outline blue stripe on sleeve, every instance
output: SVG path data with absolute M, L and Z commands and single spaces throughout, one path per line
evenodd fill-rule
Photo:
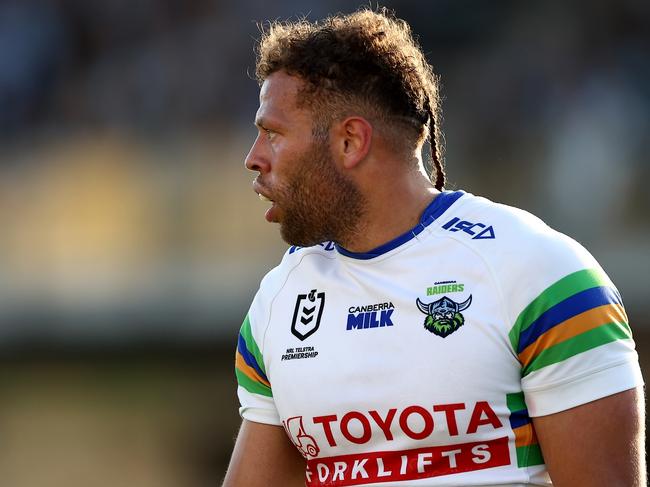
M 253 368 L 263 379 L 269 382 L 266 376 L 259 366 L 254 356 L 248 351 L 245 340 L 241 334 L 239 334 L 238 341 L 238 352 L 240 353 L 246 364 Z
M 523 426 L 532 422 L 527 409 L 524 410 L 512 412 L 509 419 L 512 430 L 522 426 Z
M 579 292 L 550 308 L 545 312 L 527 328 L 520 335 L 519 344 L 517 353 L 520 353 L 548 330 L 581 313 L 599 306 L 609 304 L 622 304 L 620 297 L 616 291 L 609 287 L 604 286 L 602 287 L 595 287 Z

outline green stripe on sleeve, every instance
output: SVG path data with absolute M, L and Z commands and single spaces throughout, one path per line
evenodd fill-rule
M 518 350 L 519 340 L 520 333 L 526 329 L 547 310 L 573 295 L 588 289 L 601 286 L 612 286 L 611 282 L 605 274 L 599 269 L 587 269 L 575 272 L 559 280 L 550 286 L 545 290 L 527 306 L 519 315 L 514 325 L 509 333 L 509 338 L 514 351 Z
M 238 382 L 238 384 L 248 391 L 248 392 L 263 395 L 269 397 L 273 397 L 271 388 L 265 385 L 251 379 L 243 372 L 236 368 L 235 367 L 235 371 Z
M 518 467 L 525 467 L 544 464 L 545 463 L 543 457 L 539 444 L 534 444 L 526 446 L 516 447 L 517 461 Z
M 509 411 L 514 412 L 521 411 L 527 409 L 523 392 L 519 392 L 517 393 L 511 393 L 506 395 L 506 400 Z
M 246 343 L 248 351 L 254 356 L 258 365 L 265 375 L 267 375 L 264 365 L 264 362 L 262 354 L 259 349 L 255 340 L 253 337 L 250 322 L 249 315 L 247 315 L 244 320 L 240 332 Z
M 533 359 L 529 365 L 522 370 L 522 376 L 525 376 L 534 371 L 555 363 L 560 362 L 578 354 L 605 344 L 621 339 L 628 339 L 631 337 L 629 327 L 626 322 L 612 322 L 587 331 L 570 339 L 560 343 L 556 344 L 541 352 Z

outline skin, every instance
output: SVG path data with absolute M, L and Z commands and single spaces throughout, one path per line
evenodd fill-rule
M 282 427 L 252 422 L 243 419 L 229 467 L 223 485 L 225 487 L 267 487 L 272 486 L 295 487 L 304 487 L 306 463 L 288 438 Z
M 626 391 L 571 409 L 551 415 L 533 418 L 534 426 L 554 487 L 642 487 L 647 485 L 645 458 L 644 405 L 643 390 L 639 388 Z
M 358 210 L 341 226 L 320 224 L 307 218 L 297 235 L 304 241 L 325 236 L 324 240 L 334 240 L 351 251 L 366 252 L 402 234 L 417 223 L 423 210 L 438 193 L 421 170 L 420 147 L 414 148 L 413 154 L 396 153 L 363 116 L 353 116 L 334 122 L 330 128 L 328 140 L 315 147 L 312 135 L 313 117 L 306 108 L 298 108 L 296 97 L 303 83 L 299 79 L 277 71 L 263 83 L 256 120 L 259 133 L 246 159 L 246 168 L 259 173 L 253 188 L 276 202 L 266 214 L 267 220 L 280 224 L 283 236 L 290 241 L 295 236 L 287 225 L 299 211 L 317 211 L 331 203 L 337 182 L 343 180 L 354 196 L 350 201 L 337 200 L 339 210 L 347 205 Z M 644 454 L 644 410 L 642 390 L 633 389 L 558 413 L 533 419 L 538 438 L 555 487 L 641 487 L 646 485 Z M 305 462 L 291 443 L 282 427 L 255 423 L 243 420 L 223 487 L 304 486 Z M 288 189 L 292 184 L 303 184 L 305 201 L 291 201 L 295 194 Z M 332 178 L 321 173 L 330 170 L 338 175 Z M 401 195 L 388 199 L 387 195 Z
M 416 225 L 422 212 L 438 193 L 421 169 L 420 151 L 414 150 L 409 159 L 394 152 L 363 116 L 350 116 L 331 125 L 328 141 L 314 141 L 312 136 L 313 118 L 307 107 L 299 108 L 297 102 L 298 91 L 304 85 L 300 80 L 281 71 L 269 76 L 262 86 L 260 94 L 260 106 L 256 115 L 256 123 L 259 133 L 244 163 L 248 169 L 259 173 L 253 189 L 276 202 L 266 214 L 267 220 L 279 223 L 283 237 L 292 236 L 286 221 L 296 222 L 290 213 L 300 206 L 304 217 L 312 211 L 320 215 L 302 232 L 310 237 L 300 242 L 287 238 L 289 244 L 311 245 L 327 240 L 335 241 L 350 251 L 363 252 L 373 249 L 410 229 Z M 307 197 L 307 201 L 291 201 L 288 188 L 297 180 L 306 185 L 303 195 Z M 342 202 L 336 193 L 355 191 L 354 201 Z M 324 219 L 321 209 L 327 209 L 328 224 L 316 229 L 316 222 Z M 308 164 L 315 154 L 326 160 L 319 165 Z M 400 194 L 399 204 L 385 195 Z M 333 184 L 345 181 L 346 185 L 342 190 Z M 346 223 L 341 228 L 333 220 L 342 220 Z M 302 174 L 307 171 L 318 173 L 309 177 Z M 329 170 L 330 177 L 321 174 L 323 170 Z M 315 150 L 313 144 L 321 144 Z M 339 204 L 332 207 L 333 200 Z M 342 212 L 354 208 L 353 212 Z
M 273 200 L 273 205 L 268 214 L 271 221 L 279 214 L 280 231 L 284 240 L 293 245 L 310 246 L 329 240 L 339 241 L 342 235 L 352 235 L 358 230 L 358 223 L 364 215 L 365 200 L 352 180 L 339 172 L 334 163 L 326 140 L 312 140 L 305 150 L 293 157 L 282 178 L 274 183 L 272 189 L 258 177 L 257 184 L 264 193 Z M 282 145 L 278 134 L 265 132 L 270 142 L 269 146 L 274 149 Z

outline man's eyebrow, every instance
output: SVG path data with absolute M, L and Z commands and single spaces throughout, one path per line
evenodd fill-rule
M 277 123 L 270 119 L 262 116 L 258 117 L 256 117 L 254 124 L 256 126 L 260 128 L 266 128 L 271 124 Z

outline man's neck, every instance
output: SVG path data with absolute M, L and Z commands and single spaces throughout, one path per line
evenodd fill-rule
M 391 183 L 388 188 L 374 187 L 367 200 L 367 207 L 363 219 L 354 235 L 349 239 L 338 243 L 347 250 L 360 253 L 367 252 L 380 246 L 407 232 L 418 224 L 424 211 L 433 200 L 440 194 L 428 181 L 421 178 L 408 178 L 400 184 Z

